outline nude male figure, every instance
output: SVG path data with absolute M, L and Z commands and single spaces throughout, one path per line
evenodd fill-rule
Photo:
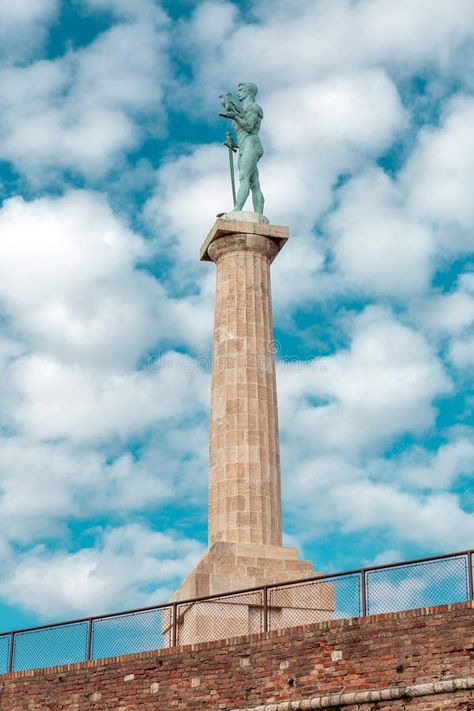
M 231 148 L 238 147 L 239 187 L 234 208 L 234 210 L 241 211 L 251 190 L 254 211 L 263 215 L 264 199 L 260 186 L 257 164 L 263 154 L 263 148 L 258 134 L 263 116 L 263 110 L 255 101 L 257 86 L 253 83 L 239 83 L 237 93 L 241 106 L 237 106 L 231 99 L 230 95 L 225 95 L 221 97 L 225 110 L 219 115 L 232 119 L 232 126 L 237 135 L 237 147 L 230 137 L 224 144 Z

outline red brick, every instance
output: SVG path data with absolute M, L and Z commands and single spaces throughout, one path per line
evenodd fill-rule
M 416 684 L 462 677 L 474 676 L 474 603 L 462 603 L 456 605 L 369 617 L 364 619 L 334 621 L 229 640 L 95 661 L 51 669 L 20 672 L 0 677 L 0 711 L 152 711 L 227 710 L 327 694 Z M 474 711 L 474 695 L 471 690 L 454 694 L 421 697 L 409 700 L 362 704 L 352 707 L 358 711 L 399 711 L 403 709 L 421 711 L 452 709 Z M 332 661 L 332 651 L 342 651 L 342 660 Z M 199 686 L 191 686 L 191 678 L 200 678 Z M 158 693 L 151 693 L 150 686 L 159 683 Z M 124 682 L 124 677 L 134 673 L 135 679 Z M 100 700 L 92 701 L 93 693 L 101 693 Z M 241 658 L 249 659 L 249 663 L 241 666 Z

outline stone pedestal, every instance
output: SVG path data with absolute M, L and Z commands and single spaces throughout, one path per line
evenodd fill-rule
M 191 574 L 186 577 L 179 589 L 179 598 L 175 595 L 173 599 L 190 599 L 286 581 L 314 576 L 311 563 L 299 560 L 296 548 L 278 546 L 217 542 L 211 546 L 209 550 L 197 564 Z
M 259 214 L 242 212 L 232 213 L 216 221 L 201 250 L 201 261 L 214 261 L 217 268 L 209 448 L 209 550 L 190 575 L 185 579 L 173 598 L 177 601 L 314 576 L 311 563 L 298 560 L 296 549 L 282 547 L 280 465 L 278 419 L 270 276 L 270 266 L 288 238 L 288 228 L 271 224 Z M 260 631 L 262 602 L 256 599 L 261 593 L 240 594 L 238 603 L 235 598 L 180 606 L 178 637 L 183 644 Z M 285 599 L 272 607 L 271 615 L 276 625 L 300 624 L 329 618 L 334 607 L 332 586 L 321 584 L 305 605 L 296 601 L 296 593 L 287 591 Z
M 189 644 L 262 632 L 264 628 L 264 595 L 263 590 L 244 592 L 250 588 L 315 577 L 312 564 L 298 559 L 297 549 L 280 546 L 218 542 L 213 544 L 173 596 L 174 601 L 184 601 L 232 591 L 243 591 L 231 596 L 219 597 L 197 602 L 184 602 L 178 607 L 177 644 Z M 268 618 L 270 630 L 331 619 L 334 608 L 334 587 L 328 583 L 317 583 L 311 584 L 306 583 L 268 589 L 267 595 Z

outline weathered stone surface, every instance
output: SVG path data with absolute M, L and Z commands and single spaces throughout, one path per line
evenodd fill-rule
M 243 221 L 240 217 L 237 219 L 231 219 L 236 213 L 230 212 L 225 217 L 217 219 L 202 246 L 200 252 L 200 257 L 201 261 L 213 261 L 208 252 L 209 245 L 216 240 L 231 234 L 252 234 L 266 237 L 275 242 L 280 251 L 288 239 L 288 227 L 284 226 L 268 224 L 253 220 Z M 247 215 L 245 212 L 240 215 Z
M 268 224 L 265 217 L 252 213 L 230 213 L 215 223 L 201 250 L 201 259 L 215 261 L 217 270 L 209 447 L 209 550 L 176 592 L 173 599 L 179 601 L 314 576 L 311 563 L 299 560 L 296 549 L 282 547 L 279 438 L 270 277 L 270 265 L 288 238 L 288 228 Z M 179 638 L 188 642 L 198 642 L 243 634 L 260 629 L 262 608 L 261 592 L 235 603 L 224 603 L 222 609 L 215 603 L 200 603 L 181 607 Z M 302 621 L 318 621 L 329 618 L 334 608 L 334 592 L 331 584 L 320 585 L 309 605 L 296 600 L 296 591 L 289 590 L 276 597 L 272 611 L 273 621 L 282 627 Z
M 240 589 L 290 580 L 315 576 L 311 563 L 297 559 L 297 549 L 280 546 L 266 546 L 256 544 L 245 546 L 229 543 L 219 542 L 212 545 L 209 550 L 197 564 L 191 574 L 187 576 L 172 600 L 181 600 L 227 592 Z M 242 584 L 236 587 L 234 583 L 237 577 Z M 270 554 L 272 550 L 276 550 L 278 555 L 274 557 Z M 258 582 L 263 578 L 265 583 Z M 286 567 L 291 563 L 291 568 Z M 241 555 L 242 549 L 245 555 Z
M 221 237 L 210 244 L 208 254 L 217 266 L 217 272 L 210 430 L 209 494 L 209 545 L 218 541 L 281 545 L 281 505 L 278 419 L 270 283 L 270 262 L 278 252 L 278 245 L 265 235 L 240 233 Z
M 278 546 L 216 542 L 208 551 L 173 596 L 173 601 L 182 601 L 298 579 L 307 579 L 315 576 L 311 563 L 297 559 L 297 549 Z M 248 593 L 237 593 L 235 597 L 184 604 L 179 609 L 178 642 L 182 644 L 191 644 L 258 632 L 263 630 L 263 591 L 253 591 Z M 283 628 L 289 626 L 330 619 L 334 609 L 334 585 L 321 582 L 312 586 L 310 591 L 297 586 L 270 589 L 268 596 L 271 618 L 273 626 Z
M 222 215 L 220 219 L 227 220 L 243 222 L 250 222 L 262 224 L 269 224 L 268 218 L 261 214 L 251 211 L 236 211 L 231 211 Z

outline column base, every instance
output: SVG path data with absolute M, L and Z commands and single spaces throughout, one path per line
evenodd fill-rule
M 297 549 L 280 546 L 218 542 L 213 545 L 186 578 L 172 597 L 172 601 L 186 600 L 294 580 L 317 576 L 310 562 L 299 560 Z M 264 602 L 262 590 L 203 602 L 185 603 L 178 608 L 177 644 L 192 644 L 261 632 L 264 628 Z M 271 630 L 331 619 L 334 608 L 334 588 L 330 583 L 316 583 L 270 589 L 268 596 L 268 613 Z
M 219 214 L 218 218 L 225 220 L 237 221 L 244 222 L 249 222 L 263 224 L 269 224 L 269 219 L 262 214 L 257 213 L 253 211 L 239 211 L 233 210 L 228 212 Z

